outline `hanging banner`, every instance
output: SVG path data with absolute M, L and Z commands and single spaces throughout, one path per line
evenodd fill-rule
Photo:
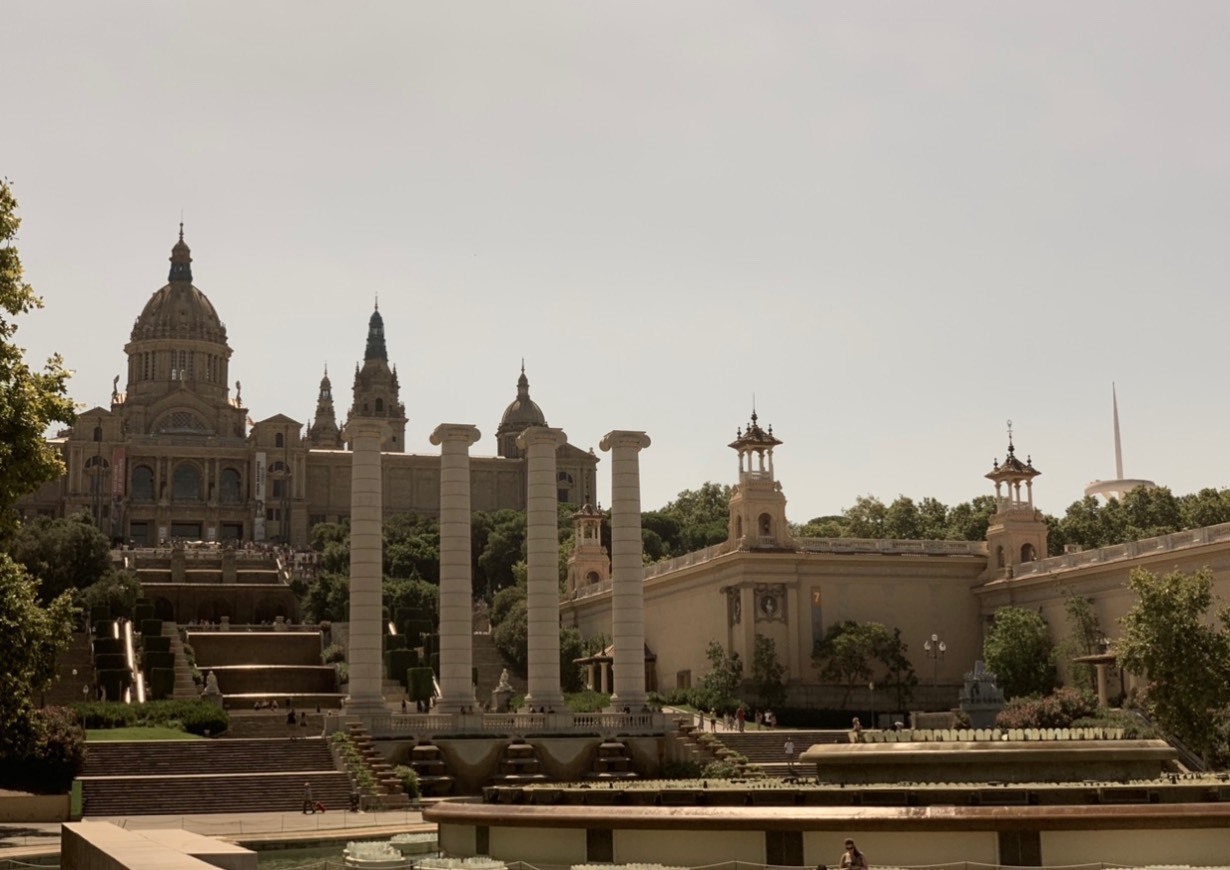
M 122 499 L 125 491 L 126 473 L 125 459 L 126 461 L 125 446 L 114 446 L 112 457 L 112 499 Z
M 253 523 L 253 540 L 260 542 L 265 540 L 266 533 L 265 528 L 266 515 L 265 510 L 265 495 L 267 471 L 266 458 L 266 453 L 258 451 L 255 455 L 254 486 L 255 512 Z

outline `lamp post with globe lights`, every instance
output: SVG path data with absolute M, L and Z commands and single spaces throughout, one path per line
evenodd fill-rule
M 933 633 L 923 644 L 927 657 L 931 659 L 933 663 L 933 686 L 938 685 L 938 662 L 943 658 L 946 651 L 946 645 L 944 641 L 939 638 L 938 634 Z

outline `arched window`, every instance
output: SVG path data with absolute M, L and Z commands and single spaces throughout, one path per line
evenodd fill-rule
M 281 448 L 285 446 L 285 439 L 283 433 L 280 432 L 275 435 L 275 448 Z
M 1005 555 L 1003 546 L 999 546 L 996 551 L 997 567 L 1001 569 L 1005 567 Z
M 1036 558 L 1036 552 L 1034 546 L 1030 543 L 1026 543 L 1022 545 L 1020 553 L 1020 560 L 1022 563 L 1033 562 Z
M 743 537 L 743 520 L 742 516 L 736 516 L 736 532 L 735 536 L 737 539 Z
M 134 468 L 132 473 L 131 496 L 134 501 L 153 501 L 155 492 L 154 485 L 154 473 L 150 467 L 142 465 Z
M 561 503 L 571 503 L 571 494 L 574 483 L 574 477 L 568 472 L 561 471 L 557 473 L 557 500 Z
M 241 503 L 241 477 L 239 472 L 232 468 L 224 468 L 221 472 L 219 478 L 219 502 L 230 505 Z
M 762 536 L 770 536 L 772 533 L 772 521 L 770 515 L 766 513 L 762 513 L 758 518 L 758 522 L 759 534 Z
M 586 582 L 589 584 L 593 584 L 598 583 L 600 578 L 598 573 L 594 571 L 591 571 L 586 574 Z
M 201 478 L 199 470 L 193 465 L 188 463 L 183 463 L 174 470 L 172 477 L 172 500 L 177 501 L 201 501 Z
M 103 431 L 101 425 L 96 425 L 93 430 L 93 441 L 97 442 L 101 442 L 103 439 Z

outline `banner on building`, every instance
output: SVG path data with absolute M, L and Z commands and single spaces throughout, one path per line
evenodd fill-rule
M 266 536 L 265 524 L 266 518 L 265 508 L 267 467 L 266 460 L 266 453 L 262 452 L 255 453 L 254 486 L 255 514 L 253 520 L 253 540 L 258 541 L 264 541 Z
M 126 461 L 125 446 L 114 446 L 112 460 L 112 499 L 122 499 L 125 491 L 126 475 Z

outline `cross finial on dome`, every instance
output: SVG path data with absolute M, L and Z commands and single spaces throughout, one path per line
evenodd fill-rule
M 374 310 L 377 311 L 379 310 L 379 304 L 378 291 L 375 295 L 374 304 Z
M 178 240 L 173 247 L 170 259 L 171 266 L 168 280 L 174 282 L 192 282 L 191 265 L 191 257 L 190 250 L 184 239 L 183 220 L 180 220 Z

